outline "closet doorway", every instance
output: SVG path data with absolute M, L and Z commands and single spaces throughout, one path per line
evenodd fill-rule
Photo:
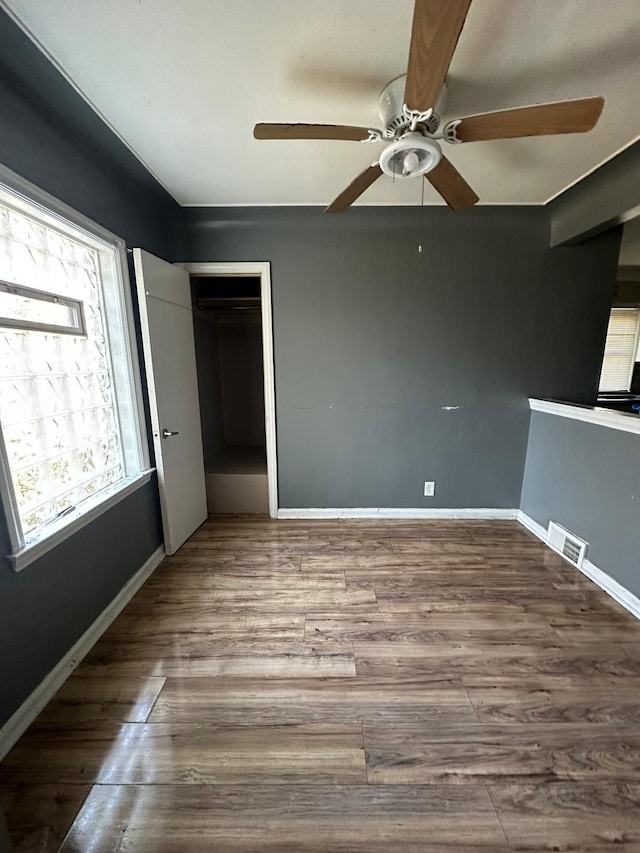
M 202 427 L 208 511 L 212 513 L 266 513 L 275 518 L 278 510 L 274 379 L 270 271 L 268 263 L 192 263 L 182 265 L 190 275 L 193 307 L 195 343 Z

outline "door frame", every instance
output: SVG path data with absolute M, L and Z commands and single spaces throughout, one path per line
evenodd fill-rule
M 270 518 L 278 518 L 278 483 L 274 361 L 273 348 L 273 323 L 270 266 L 270 262 L 215 262 L 195 263 L 186 262 L 176 264 L 191 275 L 201 277 L 240 277 L 255 276 L 260 278 L 262 339 L 265 415 L 265 426 L 269 511 Z

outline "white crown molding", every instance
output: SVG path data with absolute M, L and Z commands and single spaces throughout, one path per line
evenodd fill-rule
M 22 20 L 10 5 L 4 0 L 0 0 L 0 7 L 33 43 L 68 84 L 140 163 L 143 167 L 154 179 L 173 199 L 178 201 L 173 193 L 141 156 L 126 138 L 97 106 L 36 35 Z
M 640 137 L 636 136 L 631 141 L 620 146 L 610 154 L 604 157 L 581 175 L 548 198 L 544 205 L 548 205 L 570 190 L 582 181 L 600 169 L 638 141 Z
M 280 508 L 278 512 L 277 519 L 406 519 L 410 520 L 433 519 L 498 519 L 515 520 L 518 516 L 518 509 L 487 508 L 437 508 L 433 509 L 423 508 Z
M 596 425 L 631 433 L 640 434 L 640 415 L 636 415 L 597 407 L 590 407 L 564 403 L 555 401 L 529 398 L 530 410 L 541 412 Z
M 640 620 L 640 599 L 586 558 L 578 570 L 591 580 L 599 587 L 635 617 Z M 546 544 L 547 532 L 540 524 L 520 510 L 516 520 L 538 538 Z
M 326 208 L 327 204 L 326 201 L 302 202 L 253 202 L 249 201 L 241 202 L 185 202 L 180 204 L 183 209 L 212 208 L 245 208 L 249 209 L 256 208 L 300 208 L 305 207 Z M 375 208 L 382 207 L 425 207 L 441 209 L 446 208 L 446 202 L 426 202 L 422 205 L 413 201 L 389 202 L 355 202 L 351 207 Z M 474 205 L 474 209 L 486 207 L 544 207 L 547 202 L 517 202 L 513 201 L 505 202 L 484 202 L 480 201 Z
M 0 730 L 0 762 L 54 696 L 69 676 L 161 562 L 165 555 L 164 547 L 160 546 L 145 562 L 141 568 L 137 571 L 79 639 L 48 674 Z

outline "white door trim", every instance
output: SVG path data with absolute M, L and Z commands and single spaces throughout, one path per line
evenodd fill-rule
M 261 284 L 261 303 L 265 415 L 265 426 L 269 507 L 269 515 L 273 518 L 278 518 L 278 480 L 276 426 L 274 360 L 273 351 L 273 327 L 270 266 L 270 262 L 186 263 L 175 264 L 192 275 L 243 276 L 259 275 Z

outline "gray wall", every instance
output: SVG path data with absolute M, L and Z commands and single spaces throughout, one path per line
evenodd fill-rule
M 184 261 L 271 261 L 272 269 L 280 504 L 284 507 L 519 507 L 529 420 L 528 396 L 594 401 L 616 269 L 620 233 L 609 233 L 573 248 L 549 249 L 549 212 L 539 208 L 480 208 L 458 216 L 443 208 L 424 209 L 424 253 L 417 253 L 419 211 L 413 208 L 356 208 L 341 216 L 328 216 L 316 208 L 194 209 L 184 211 Z M 435 498 L 423 498 L 423 480 L 437 480 Z
M 177 255 L 175 222 L 181 208 L 173 200 L 5 13 L 0 9 L 0 162 L 115 233 L 126 238 L 129 245 L 143 247 L 163 257 L 172 258 Z
M 217 314 L 210 310 L 196 310 L 194 314 L 194 328 L 204 455 L 206 462 L 213 460 L 228 446 L 265 446 L 261 318 L 259 314 Z
M 204 459 L 206 463 L 216 458 L 225 443 L 220 370 L 217 324 L 213 312 L 194 309 L 194 335 L 202 434 Z
M 138 245 L 171 260 L 176 254 L 174 224 L 179 208 L 2 11 L 0 13 L 0 162 L 118 234 L 131 245 Z M 162 541 L 156 484 L 154 480 L 18 575 L 0 558 L 0 726 L 12 714 L 108 604 Z M 5 519 L 0 511 L 0 556 L 10 551 Z
M 556 396 L 583 402 L 593 400 L 606 327 L 619 235 L 607 235 L 573 249 L 549 250 L 549 212 L 539 209 L 479 209 L 457 216 L 444 209 L 425 210 L 425 253 L 417 255 L 418 212 L 414 209 L 356 209 L 343 216 L 326 216 L 316 209 L 196 210 L 183 213 L 14 24 L 0 11 L 0 161 L 128 241 L 170 260 L 270 260 L 273 266 L 276 381 L 281 500 L 283 506 L 478 506 L 518 506 L 528 424 L 527 396 Z M 152 482 L 17 576 L 4 562 L 0 566 L 0 723 L 8 718 L 161 542 L 156 484 Z M 438 480 L 436 499 L 422 499 L 422 480 Z M 5 519 L 0 515 L 0 554 L 9 550 Z M 182 219 L 181 235 L 173 226 Z
M 265 446 L 265 418 L 261 318 L 260 314 L 242 314 L 236 315 L 219 315 L 217 322 L 220 353 L 220 364 L 225 440 L 228 446 Z
M 640 436 L 539 412 L 532 413 L 521 505 L 522 510 L 546 529 L 550 518 L 589 542 L 588 559 L 634 594 L 640 596 Z
M 7 830 L 6 823 L 2 807 L 0 804 L 0 853 L 10 853 L 11 849 L 11 845 Z
M 640 266 L 640 216 L 629 221 L 624 225 L 619 257 L 619 266 Z
M 553 200 L 548 207 L 551 220 L 551 246 L 573 243 L 627 221 L 640 214 L 640 142 L 635 142 L 578 183 Z

